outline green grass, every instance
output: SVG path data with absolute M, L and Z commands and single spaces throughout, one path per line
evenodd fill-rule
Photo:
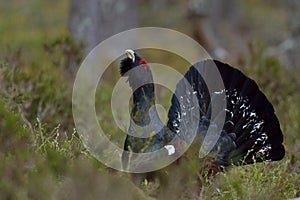
M 71 101 L 73 77 L 68 68 L 69 59 L 73 57 L 78 63 L 81 59 L 82 45 L 75 42 L 66 29 L 69 1 L 20 1 L 0 1 L 1 10 L 0 15 L 0 137 L 0 199 L 149 199 L 156 197 L 190 199 L 194 197 L 205 199 L 288 199 L 300 196 L 300 93 L 299 68 L 289 72 L 284 69 L 284 63 L 280 63 L 277 58 L 262 56 L 268 43 L 252 42 L 248 47 L 248 52 L 232 60 L 244 72 L 257 81 L 262 90 L 274 105 L 284 134 L 284 143 L 287 153 L 286 157 L 281 161 L 272 163 L 259 163 L 247 166 L 233 166 L 224 172 L 209 178 L 201 176 L 203 163 L 195 159 L 186 159 L 179 165 L 173 165 L 157 173 L 153 179 L 144 179 L 135 186 L 130 175 L 110 169 L 92 157 L 85 149 L 76 131 L 72 117 Z M 110 99 L 114 84 L 119 76 L 117 67 L 119 63 L 115 63 L 107 73 L 107 77 L 99 87 L 97 92 L 96 108 L 100 123 L 113 141 L 121 147 L 125 136 L 113 122 L 110 107 Z M 156 53 L 150 50 L 144 53 L 151 59 L 165 62 L 184 72 L 181 66 L 186 64 L 182 61 L 176 62 L 173 56 L 168 56 L 163 52 Z M 159 100 L 166 106 L 169 102 L 171 93 L 161 90 L 162 96 Z M 262 9 L 257 8 L 258 1 L 244 1 L 250 6 L 255 3 L 254 10 L 262 15 Z M 164 13 L 162 12 L 153 22 L 157 23 Z M 178 9 L 175 5 L 173 9 L 168 15 Z M 143 20 L 150 20 L 147 16 L 143 16 Z M 259 38 L 254 41 L 263 40 Z
M 244 167 L 233 167 L 229 172 L 225 173 L 219 175 L 213 183 L 209 187 L 206 193 L 208 199 L 212 198 L 217 199 L 287 199 L 299 195 L 299 169 L 291 168 L 291 160 L 286 159 L 278 163 L 262 163 Z

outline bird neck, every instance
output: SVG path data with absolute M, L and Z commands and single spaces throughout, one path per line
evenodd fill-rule
M 136 89 L 133 93 L 133 102 L 136 103 L 146 102 L 151 106 L 153 106 L 155 102 L 154 88 L 154 84 L 146 84 Z
M 131 117 L 136 124 L 144 126 L 149 124 L 150 122 L 150 113 L 149 115 L 150 109 L 156 112 L 155 105 L 154 85 L 155 84 L 147 84 L 140 87 L 133 92 L 133 105 L 131 113 Z
M 131 112 L 131 121 L 130 126 L 128 131 L 131 136 L 127 136 L 128 140 L 129 138 L 138 143 L 134 147 L 133 151 L 138 152 L 142 151 L 149 152 L 155 151 L 161 149 L 164 144 L 165 144 L 164 140 L 166 139 L 164 136 L 165 126 L 161 121 L 157 112 L 155 104 L 154 84 L 146 84 L 139 88 L 134 91 L 133 96 L 133 106 Z M 149 142 L 148 146 L 145 144 Z M 134 139 L 131 137 L 134 136 Z

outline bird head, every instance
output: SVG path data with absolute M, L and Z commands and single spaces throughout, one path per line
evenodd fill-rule
M 126 50 L 125 52 L 127 56 L 126 58 L 121 61 L 120 74 L 123 76 L 129 76 L 130 79 L 130 76 L 134 76 L 134 78 L 138 78 L 139 77 L 144 78 L 148 75 L 151 74 L 149 66 L 145 60 L 143 59 L 136 53 L 132 50 Z M 131 69 L 135 69 L 133 73 L 128 73 Z

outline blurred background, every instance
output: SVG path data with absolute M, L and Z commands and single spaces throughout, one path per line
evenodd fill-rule
M 1 2 L 1 36 L 2 51 L 9 46 L 13 47 L 20 46 L 24 48 L 30 47 L 28 53 L 38 51 L 41 41 L 46 43 L 59 37 L 71 34 L 77 42 L 84 42 L 84 53 L 87 54 L 95 45 L 109 37 L 122 31 L 137 27 L 154 26 L 170 28 L 184 33 L 194 38 L 216 57 L 229 59 L 235 61 L 240 56 L 246 54 L 250 43 L 257 45 L 258 42 L 265 50 L 265 54 L 279 57 L 289 67 L 297 67 L 297 51 L 299 47 L 299 8 L 299 2 L 295 0 L 282 1 L 278 0 L 261 2 L 254 0 L 230 0 L 225 2 L 221 0 L 186 0 L 182 1 L 170 0 L 154 0 L 150 1 L 144 0 L 117 0 L 113 1 L 103 0 L 88 0 L 83 3 L 79 0 L 61 1 L 40 1 L 30 0 L 29 2 L 21 1 Z
M 213 179 L 201 180 L 202 185 L 198 199 L 253 199 L 257 197 L 277 199 L 285 199 L 300 196 L 300 93 L 300 57 L 300 1 L 294 0 L 227 0 L 92 0 L 51 0 L 0 0 L 0 199 L 119 199 L 145 199 L 158 198 L 157 193 L 161 183 L 146 181 L 137 186 L 132 183 L 129 175 L 109 169 L 91 157 L 81 143 L 73 122 L 71 102 L 73 81 L 82 60 L 98 43 L 119 32 L 137 27 L 157 26 L 177 30 L 193 38 L 206 48 L 212 57 L 232 64 L 257 81 L 259 85 L 275 107 L 284 134 L 287 156 L 283 161 L 270 164 L 266 163 L 234 168 L 225 174 L 221 174 Z M 101 125 L 111 134 L 107 136 L 120 145 L 124 142 L 124 137 L 119 137 L 120 131 L 114 124 L 110 108 L 110 99 L 114 84 L 119 79 L 118 60 L 105 72 L 105 78 L 101 83 L 101 91 L 96 94 L 96 107 Z M 183 73 L 187 70 L 182 68 L 183 62 L 179 62 L 171 56 L 164 53 L 148 50 L 140 53 L 148 57 L 152 57 L 175 68 Z M 190 195 L 176 189 L 188 184 L 174 181 L 163 192 L 180 199 Z M 170 93 L 162 92 L 161 102 L 170 102 Z

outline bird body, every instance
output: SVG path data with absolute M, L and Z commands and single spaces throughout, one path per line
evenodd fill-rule
M 165 148 L 170 156 L 179 149 L 182 142 L 202 144 L 204 138 L 207 134 L 208 127 L 214 123 L 211 117 L 212 103 L 222 96 L 226 98 L 225 119 L 223 127 L 218 127 L 221 131 L 220 136 L 211 151 L 216 154 L 216 165 L 225 167 L 234 164 L 250 164 L 254 162 L 269 161 L 276 161 L 281 159 L 285 156 L 285 151 L 283 145 L 283 137 L 279 122 L 276 116 L 272 105 L 253 80 L 247 77 L 240 71 L 228 65 L 216 60 L 205 60 L 195 64 L 188 70 L 181 81 L 177 84 L 175 92 L 172 97 L 171 104 L 168 115 L 168 121 L 166 125 L 161 122 L 157 113 L 155 105 L 155 97 L 153 80 L 151 69 L 145 60 L 131 50 L 127 50 L 128 57 L 122 60 L 120 70 L 121 76 L 127 76 L 129 84 L 133 91 L 133 106 L 131 112 L 131 122 L 125 142 L 123 150 L 136 153 L 154 152 L 163 148 Z M 224 84 L 224 90 L 210 92 L 202 76 L 199 72 L 203 66 L 209 67 L 211 65 L 216 66 L 220 74 Z M 188 124 L 184 125 L 182 119 L 185 115 L 189 115 L 196 105 L 198 113 L 196 117 L 191 115 L 185 120 Z M 130 159 L 127 154 L 123 154 L 123 165 L 127 166 Z M 195 128 L 190 123 L 196 124 L 196 130 L 188 130 Z M 191 137 L 193 131 L 196 132 L 196 137 Z M 196 96 L 196 101 L 193 101 L 191 95 Z M 186 89 L 190 86 L 191 92 Z M 194 138 L 203 138 L 198 140 Z M 177 142 L 180 137 L 181 141 Z

